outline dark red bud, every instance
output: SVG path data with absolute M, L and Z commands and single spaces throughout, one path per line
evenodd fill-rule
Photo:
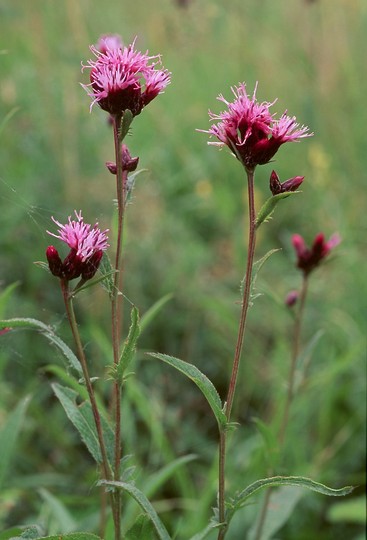
M 270 189 L 273 195 L 275 195 L 279 193 L 281 193 L 281 184 L 279 178 L 279 177 L 276 172 L 276 171 L 273 170 L 270 176 Z
M 80 276 L 82 268 L 82 262 L 77 254 L 76 249 L 72 249 L 68 255 L 65 259 L 63 263 L 63 275 L 67 280 L 71 280 L 76 278 Z
M 280 182 L 279 177 L 275 171 L 273 170 L 270 176 L 270 189 L 273 195 L 276 195 L 280 193 L 284 193 L 289 192 L 296 191 L 303 181 L 305 177 L 299 176 L 293 177 L 289 179 L 282 183 Z
M 55 247 L 51 245 L 51 246 L 48 247 L 46 251 L 46 255 L 51 273 L 57 277 L 63 277 L 63 264 Z
M 294 290 L 288 293 L 285 300 L 285 304 L 289 307 L 293 307 L 296 303 L 298 299 L 299 295 L 298 291 Z
M 304 179 L 304 176 L 296 176 L 286 181 L 281 184 L 282 192 L 287 192 L 296 191 L 298 188 L 302 183 Z
M 101 260 L 103 256 L 103 252 L 104 251 L 100 250 L 94 253 L 88 260 L 83 263 L 81 272 L 81 276 L 83 280 L 88 280 L 92 278 L 96 273 L 100 264 Z

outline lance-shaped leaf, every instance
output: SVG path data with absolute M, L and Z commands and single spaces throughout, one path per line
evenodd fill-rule
M 227 420 L 219 394 L 213 384 L 196 366 L 171 356 L 159 353 L 147 353 L 151 356 L 159 359 L 170 365 L 185 375 L 195 383 L 201 391 L 206 399 L 212 410 L 218 423 L 219 429 L 224 429 L 227 424 Z
M 47 540 L 101 540 L 99 537 L 91 533 L 85 532 L 77 532 L 66 534 L 62 534 L 46 536 L 27 536 L 25 535 L 29 529 L 26 530 L 21 536 L 12 538 L 9 540 L 34 540 L 38 539 Z
M 145 495 L 135 486 L 129 483 L 114 481 L 109 481 L 103 480 L 97 483 L 100 485 L 110 486 L 122 490 L 128 493 L 136 501 L 147 516 L 148 516 L 152 523 L 159 540 L 171 540 L 171 539 L 167 531 L 154 508 Z
M 277 194 L 272 196 L 273 197 L 268 198 L 259 211 L 257 215 L 256 222 L 256 228 L 258 228 L 263 222 L 268 220 L 271 216 L 274 211 L 277 204 L 283 199 L 295 194 L 300 193 L 300 191 L 294 191 L 290 192 L 286 192 Z
M 80 407 L 75 403 L 79 394 L 68 388 L 55 383 L 51 385 L 54 391 L 65 411 L 68 417 L 78 431 L 83 441 L 91 454 L 97 463 L 101 463 L 102 460 L 98 437 L 93 414 L 90 403 L 84 402 Z M 110 426 L 105 418 L 101 415 L 102 430 L 106 447 L 108 461 L 112 464 L 114 453 L 114 435 Z
M 235 496 L 230 502 L 228 510 L 227 519 L 228 523 L 238 509 L 242 507 L 253 494 L 265 488 L 268 488 L 276 486 L 283 486 L 287 485 L 292 486 L 297 486 L 329 496 L 344 496 L 350 493 L 354 489 L 352 486 L 348 486 L 338 489 L 334 489 L 305 477 L 297 476 L 277 476 L 258 480 L 251 484 L 246 488 Z
M 60 337 L 55 334 L 51 327 L 38 320 L 30 318 L 13 318 L 15 319 L 0 320 L 0 329 L 8 327 L 11 328 L 28 328 L 37 330 L 59 349 L 67 360 L 70 367 L 74 369 L 80 377 L 83 377 L 82 369 L 78 359 L 73 352 Z
M 127 531 L 125 536 L 126 540 L 154 540 L 158 537 L 155 532 L 154 526 L 148 516 L 144 515 L 139 515 L 137 519 L 130 529 Z

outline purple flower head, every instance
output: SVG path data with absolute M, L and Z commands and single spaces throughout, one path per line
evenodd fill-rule
M 292 177 L 281 184 L 278 174 L 273 170 L 270 176 L 270 189 L 273 195 L 278 195 L 276 194 L 282 193 L 296 191 L 303 181 L 305 177 L 301 176 Z
M 85 223 L 81 213 L 75 212 L 77 221 L 72 220 L 70 215 L 67 224 L 63 225 L 52 217 L 55 224 L 59 226 L 58 234 L 46 231 L 52 236 L 61 240 L 67 244 L 70 249 L 70 251 L 66 258 L 62 261 L 55 247 L 50 245 L 46 251 L 46 255 L 52 274 L 63 279 L 70 280 L 80 276 L 85 280 L 89 279 L 94 276 L 98 268 L 104 252 L 109 246 L 107 235 L 108 229 L 102 232 L 98 227 L 98 222 L 93 227 Z
M 109 50 L 117 49 L 121 49 L 123 48 L 123 44 L 122 40 L 120 36 L 116 34 L 105 34 L 100 37 L 97 44 L 96 45 L 96 49 L 102 53 L 104 54 Z
M 315 238 L 311 248 L 307 247 L 304 240 L 300 235 L 296 234 L 292 236 L 292 243 L 297 255 L 297 261 L 296 266 L 306 275 L 319 266 L 322 261 L 329 253 L 329 252 L 339 244 L 341 240 L 340 236 L 336 233 L 332 235 L 330 239 L 326 242 L 323 234 L 319 233 Z
M 170 82 L 170 73 L 164 69 L 157 69 L 157 65 L 161 64 L 160 56 L 148 56 L 148 51 L 145 55 L 135 49 L 135 40 L 128 46 L 116 46 L 116 42 L 112 44 L 104 38 L 103 46 L 99 48 L 91 45 L 90 49 L 97 60 L 89 60 L 82 70 L 90 68 L 90 84 L 81 86 L 87 90 L 89 96 L 93 99 L 91 107 L 96 103 L 104 110 L 115 116 L 121 116 L 128 108 L 134 116 L 140 114 L 141 110 L 160 93 L 161 93 Z
M 282 144 L 313 135 L 306 126 L 300 126 L 296 121 L 296 117 L 288 117 L 285 112 L 277 121 L 269 109 L 275 103 L 265 102 L 259 103 L 256 99 L 257 84 L 254 90 L 253 96 L 249 97 L 244 83 L 240 83 L 239 86 L 230 88 L 236 98 L 230 103 L 220 94 L 217 99 L 226 104 L 228 109 L 218 114 L 209 111 L 209 117 L 214 122 L 209 130 L 199 130 L 217 138 L 220 142 L 208 142 L 212 145 L 228 146 L 232 152 L 244 165 L 248 169 L 254 169 L 256 165 L 269 163 Z

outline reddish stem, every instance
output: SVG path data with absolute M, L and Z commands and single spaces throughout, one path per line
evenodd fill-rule
M 248 185 L 249 220 L 248 247 L 246 270 L 243 291 L 242 308 L 239 323 L 238 334 L 235 351 L 226 404 L 226 410 L 227 422 L 230 423 L 231 414 L 238 376 L 239 368 L 243 346 L 247 315 L 250 301 L 252 272 L 256 242 L 256 216 L 254 196 L 254 170 L 246 169 Z M 218 493 L 219 519 L 220 523 L 225 523 L 225 473 L 226 451 L 226 430 L 220 430 L 219 455 L 219 482 Z M 227 530 L 225 524 L 219 531 L 218 536 L 218 540 L 224 540 Z

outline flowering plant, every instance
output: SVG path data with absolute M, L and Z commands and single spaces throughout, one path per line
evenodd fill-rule
M 124 432 L 122 397 L 133 373 L 129 371 L 134 359 L 141 328 L 140 312 L 132 303 L 130 328 L 123 340 L 122 310 L 125 296 L 122 277 L 124 226 L 128 199 L 134 183 L 139 157 L 132 157 L 124 140 L 133 121 L 151 101 L 161 94 L 170 82 L 170 73 L 161 67 L 160 55 L 150 56 L 135 49 L 135 41 L 126 47 L 119 37 L 105 35 L 91 50 L 95 58 L 82 67 L 90 71 L 90 83 L 82 85 L 92 99 L 91 108 L 96 104 L 109 114 L 113 130 L 115 161 L 106 163 L 107 169 L 115 177 L 117 202 L 117 231 L 110 262 L 108 231 L 84 222 L 81 209 L 64 224 L 51 217 L 58 230 L 47 233 L 67 245 L 69 252 L 63 260 L 53 245 L 47 247 L 46 256 L 51 274 L 59 279 L 66 315 L 74 341 L 75 353 L 46 325 L 33 319 L 12 319 L 1 322 L 0 333 L 8 333 L 16 326 L 32 327 L 42 332 L 67 358 L 72 375 L 67 378 L 71 387 L 53 384 L 53 391 L 97 464 L 99 472 L 98 486 L 101 490 L 101 514 L 100 537 L 110 539 L 112 527 L 114 540 L 153 539 L 170 540 L 171 536 L 163 520 L 144 492 L 135 485 L 123 446 Z M 243 167 L 247 182 L 248 208 L 248 241 L 238 329 L 229 379 L 226 383 L 226 397 L 222 400 L 213 383 L 194 365 L 175 357 L 156 352 L 149 355 L 170 366 L 193 381 L 206 399 L 217 424 L 218 432 L 217 506 L 212 519 L 203 531 L 195 533 L 191 540 L 203 540 L 213 533 L 221 540 L 227 536 L 234 514 L 243 507 L 254 493 L 269 487 L 254 527 L 253 539 L 260 540 L 266 523 L 273 488 L 277 486 L 292 486 L 303 487 L 325 495 L 338 496 L 348 494 L 352 488 L 333 489 L 304 476 L 279 475 L 282 454 L 293 399 L 296 391 L 295 370 L 301 347 L 301 329 L 309 275 L 341 240 L 335 235 L 326 243 L 322 234 L 317 236 L 311 248 L 307 248 L 301 236 L 295 234 L 292 239 L 297 257 L 297 266 L 303 273 L 302 293 L 294 292 L 285 301 L 290 308 L 299 304 L 294 324 L 287 394 L 279 430 L 275 442 L 280 458 L 270 466 L 268 476 L 253 482 L 240 491 L 232 492 L 227 477 L 229 434 L 237 425 L 233 420 L 233 410 L 249 308 L 255 298 L 254 285 L 258 270 L 272 253 L 267 254 L 255 264 L 257 230 L 270 217 L 279 201 L 297 193 L 305 176 L 295 176 L 281 183 L 275 170 L 270 175 L 270 197 L 261 208 L 257 209 L 254 186 L 256 167 L 270 162 L 283 144 L 300 141 L 311 136 L 310 129 L 285 113 L 277 120 L 270 109 L 274 102 L 258 102 L 256 98 L 257 85 L 251 98 L 243 82 L 231 89 L 235 98 L 231 103 L 221 95 L 217 98 L 227 106 L 227 110 L 218 114 L 209 111 L 209 118 L 213 123 L 209 130 L 202 130 L 218 140 L 211 145 L 227 146 Z M 111 315 L 110 325 L 112 352 L 106 375 L 110 383 L 108 400 L 98 395 L 74 308 L 74 302 L 80 291 L 99 282 L 107 289 Z M 134 499 L 143 513 L 131 524 L 125 509 L 125 493 Z M 95 537 L 89 533 L 62 536 L 70 540 L 91 540 Z M 78 284 L 72 289 L 70 282 L 80 277 Z M 54 540 L 55 536 L 49 535 L 41 538 Z M 79 398 L 84 399 L 81 405 L 76 404 Z

